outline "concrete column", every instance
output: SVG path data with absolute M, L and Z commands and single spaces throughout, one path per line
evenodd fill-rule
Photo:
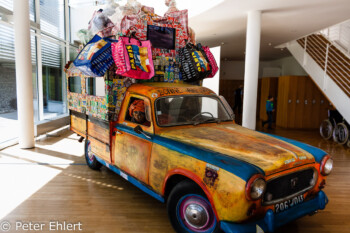
M 261 11 L 248 11 L 248 17 L 246 39 L 246 47 L 245 64 L 244 87 L 243 111 L 242 120 L 242 125 L 247 128 L 255 130 L 256 124 L 257 91 L 258 83 L 259 61 L 260 44 L 261 24 Z
M 15 42 L 16 74 L 17 98 L 18 121 L 19 125 L 19 144 L 21 148 L 34 148 L 34 122 L 33 99 L 32 71 L 31 56 L 30 30 L 29 7 L 29 1 L 22 1 L 16 0 L 13 1 L 14 7 L 14 20 Z

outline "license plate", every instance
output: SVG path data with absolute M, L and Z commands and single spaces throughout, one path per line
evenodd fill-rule
M 275 204 L 275 213 L 283 212 L 284 211 L 290 208 L 303 202 L 304 200 L 303 195 L 300 195 L 295 197 L 280 203 Z

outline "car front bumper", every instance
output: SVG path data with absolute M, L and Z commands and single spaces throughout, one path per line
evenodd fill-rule
M 302 203 L 280 213 L 276 214 L 270 209 L 266 212 L 265 217 L 254 222 L 248 223 L 239 224 L 225 221 L 220 221 L 220 226 L 223 231 L 227 233 L 240 233 L 263 232 L 274 232 L 275 229 L 287 223 L 295 220 L 299 218 L 312 213 L 318 210 L 323 210 L 328 202 L 328 199 L 326 195 L 323 191 L 320 191 L 315 198 Z

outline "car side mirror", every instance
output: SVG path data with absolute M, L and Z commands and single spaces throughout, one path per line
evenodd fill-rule
M 151 139 L 151 137 L 145 133 L 140 125 L 138 125 L 134 128 L 134 132 L 137 132 L 135 133 L 141 134 L 147 138 L 147 139 Z
M 137 134 L 141 134 L 143 131 L 142 127 L 139 125 L 134 128 L 134 132 L 139 133 Z

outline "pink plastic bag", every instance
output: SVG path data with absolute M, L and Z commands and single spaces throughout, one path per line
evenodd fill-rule
M 116 74 L 136 79 L 151 79 L 154 75 L 154 69 L 152 57 L 151 45 L 150 41 L 141 41 L 137 39 L 126 37 L 120 37 L 118 42 L 112 43 L 112 55 L 114 60 L 117 67 Z
M 202 46 L 203 49 L 206 54 L 210 64 L 211 64 L 212 70 L 211 74 L 207 77 L 214 77 L 218 70 L 218 67 L 215 59 L 208 46 Z

